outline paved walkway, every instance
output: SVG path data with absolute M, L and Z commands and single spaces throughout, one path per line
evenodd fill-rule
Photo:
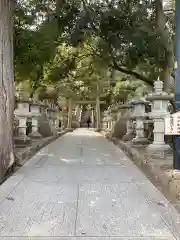
M 91 130 L 79 129 L 60 138 L 43 149 L 13 176 L 6 181 L 0 188 L 0 240 L 25 240 L 29 239 L 36 240 L 106 240 L 104 239 L 114 240 L 118 239 L 125 240 L 169 240 L 180 239 L 180 217 L 176 211 L 153 185 L 149 181 L 137 167 L 133 164 L 125 154 L 110 142 Z

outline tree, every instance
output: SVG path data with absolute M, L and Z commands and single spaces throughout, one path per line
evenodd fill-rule
M 174 65 L 174 45 L 173 40 L 174 34 L 171 34 L 168 28 L 169 28 L 168 25 L 170 24 L 167 20 L 167 18 L 165 14 L 163 4 L 163 0 L 156 0 L 155 3 L 156 20 L 157 26 L 158 27 L 157 30 L 160 36 L 161 42 L 164 48 L 164 62 L 163 66 L 162 79 L 164 82 L 164 88 L 167 92 L 168 91 L 170 83 L 170 78 L 172 74 Z
M 78 21 L 76 29 L 75 40 L 79 42 L 84 40 L 84 35 L 87 35 L 87 32 L 91 32 L 99 38 L 99 51 L 99 55 L 107 61 L 108 61 L 110 66 L 117 70 L 126 74 L 134 76 L 134 78 L 139 79 L 148 84 L 153 86 L 153 81 L 160 75 L 165 84 L 166 91 L 169 87 L 170 76 L 174 76 L 173 70 L 174 54 L 174 15 L 172 10 L 171 12 L 163 8 L 163 4 L 162 0 L 144 1 L 139 0 L 123 1 L 116 1 L 110 0 L 110 1 L 87 3 L 86 1 L 86 6 L 82 12 L 82 17 Z M 84 12 L 85 12 L 88 17 L 84 17 Z M 79 22 L 83 22 L 80 25 Z
M 16 6 L 14 17 L 14 49 L 15 77 L 15 81 L 19 82 L 28 80 L 31 84 L 32 92 L 32 97 L 35 90 L 40 86 L 43 79 L 44 66 L 52 60 L 55 56 L 58 45 L 63 42 L 68 41 L 67 34 L 72 23 L 76 12 L 77 12 L 77 4 L 75 4 L 70 1 L 52 0 L 53 1 L 45 0 L 28 0 L 26 1 L 19 1 Z
M 14 91 L 13 87 L 14 83 L 13 68 L 13 33 L 12 14 L 13 2 L 10 0 L 1 0 L 0 3 L 0 57 L 1 55 L 0 62 L 0 69 L 1 67 L 0 74 L 1 72 L 0 79 L 0 137 L 0 181 L 2 181 L 5 173 L 8 168 L 14 163 L 13 144 L 13 122 L 14 100 Z

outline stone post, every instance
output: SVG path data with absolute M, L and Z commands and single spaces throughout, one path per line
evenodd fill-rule
M 153 132 L 154 134 L 154 139 L 153 143 L 148 146 L 148 149 L 151 150 L 167 150 L 171 149 L 169 145 L 165 143 L 164 139 L 165 123 L 165 117 L 169 115 L 168 108 L 168 104 L 169 100 L 173 99 L 174 95 L 170 95 L 163 91 L 163 82 L 158 79 L 158 80 L 154 82 L 154 93 L 149 94 L 147 98 L 147 100 L 152 102 L 152 108 L 150 114 L 149 112 L 149 116 L 152 120 L 153 118 L 154 128 Z
M 131 103 L 134 105 L 133 117 L 135 117 L 136 121 L 136 134 L 135 138 L 132 139 L 132 143 L 135 145 L 145 145 L 149 143 L 148 139 L 144 137 L 144 120 L 146 117 L 145 108 L 145 104 L 147 104 L 148 103 L 143 100 L 138 100 Z
M 38 130 L 39 126 L 38 122 L 38 118 L 39 118 L 41 114 L 40 111 L 40 106 L 41 105 L 37 104 L 34 103 L 30 105 L 30 109 L 32 114 L 32 131 L 29 135 L 30 137 L 35 138 L 40 138 L 42 137 Z
M 80 109 L 80 113 L 78 121 L 79 121 L 80 124 L 81 122 L 82 114 L 83 110 L 83 106 L 81 105 Z
M 72 100 L 73 99 L 69 98 L 68 105 L 68 120 L 67 127 L 69 130 L 72 129 Z
M 58 131 L 60 130 L 59 125 L 60 120 L 61 122 L 60 118 L 61 112 L 60 114 L 60 110 L 57 106 L 56 111 L 57 109 L 56 116 L 56 124 Z
M 51 115 L 52 120 L 52 124 L 54 131 L 55 135 L 58 131 L 58 122 L 57 118 L 58 120 L 57 115 L 57 109 L 54 105 L 54 107 L 51 112 L 52 116 Z
M 91 116 L 92 128 L 96 127 L 95 126 L 95 119 L 94 108 L 92 108 L 91 111 Z
M 75 115 L 77 120 L 79 121 L 81 108 L 80 109 L 80 105 L 78 104 L 75 109 Z
M 107 111 L 104 111 L 103 124 L 103 129 L 106 130 L 107 130 L 108 126 L 108 115 Z
M 107 131 L 108 127 L 108 113 L 109 112 L 105 111 L 105 128 Z
M 55 135 L 57 132 L 55 121 L 56 119 L 56 109 L 55 109 L 50 106 L 49 106 L 47 110 L 47 114 L 51 130 L 51 132 Z
M 96 98 L 96 126 L 98 132 L 100 129 L 100 100 L 98 95 Z
M 55 131 L 58 132 L 59 126 L 59 122 L 58 109 L 55 105 L 54 107 L 53 116 L 53 123 Z
M 67 128 L 68 114 L 67 110 L 65 109 L 63 109 L 62 112 L 62 128 L 65 129 Z
M 109 110 L 108 113 L 109 114 L 108 119 L 108 131 L 111 131 L 112 129 L 112 117 L 111 110 Z

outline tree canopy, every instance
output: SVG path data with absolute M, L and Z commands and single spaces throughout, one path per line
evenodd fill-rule
M 139 84 L 152 86 L 154 81 L 159 75 L 165 83 L 166 90 L 168 90 L 174 76 L 173 70 L 174 62 L 174 34 L 175 30 L 174 17 L 174 1 L 168 1 L 164 6 L 162 0 L 133 0 L 129 1 L 123 0 L 90 1 L 56 0 L 51 1 L 47 0 L 19 0 L 15 6 L 14 13 L 14 48 L 15 80 L 17 84 L 20 83 L 28 84 L 31 98 L 35 93 L 44 91 L 46 94 L 40 96 L 47 97 L 47 88 L 54 88 L 58 94 L 77 99 L 93 99 L 98 92 L 102 98 L 106 98 L 109 101 L 123 101 L 128 98 L 134 96 Z

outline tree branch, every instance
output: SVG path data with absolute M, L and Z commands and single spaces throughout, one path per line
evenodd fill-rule
M 150 79 L 144 76 L 143 76 L 140 74 L 134 71 L 127 69 L 123 67 L 120 67 L 114 59 L 113 62 L 113 68 L 119 71 L 128 75 L 134 76 L 136 78 L 142 81 L 151 86 L 153 86 L 153 81 Z

